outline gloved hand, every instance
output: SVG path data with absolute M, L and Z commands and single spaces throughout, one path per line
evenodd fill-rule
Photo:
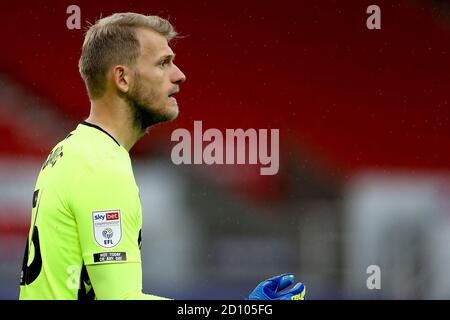
M 282 291 L 291 285 L 294 281 L 294 275 L 290 274 L 283 274 L 271 278 L 260 283 L 253 291 L 249 296 L 247 300 L 305 300 L 306 289 L 303 283 L 298 283 L 291 289 Z

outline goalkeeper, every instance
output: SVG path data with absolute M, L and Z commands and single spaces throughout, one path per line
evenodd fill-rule
M 86 85 L 91 104 L 89 117 L 81 123 L 62 141 L 56 145 L 41 168 L 33 196 L 31 225 L 25 250 L 20 282 L 20 299 L 166 299 L 142 293 L 141 241 L 142 213 L 138 188 L 134 178 L 129 151 L 151 125 L 175 119 L 179 113 L 175 96 L 186 77 L 174 63 L 175 55 L 168 44 L 177 34 L 169 22 L 159 17 L 130 13 L 120 13 L 98 20 L 86 33 L 79 62 L 79 70 Z M 278 292 L 292 283 L 292 275 L 282 275 L 260 284 L 248 299 L 304 299 L 304 286 L 300 284 L 283 293 Z

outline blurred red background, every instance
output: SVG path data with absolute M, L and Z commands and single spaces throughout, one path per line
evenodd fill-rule
M 188 81 L 182 86 L 178 99 L 181 109 L 180 117 L 174 123 L 154 128 L 151 134 L 136 146 L 134 154 L 149 153 L 154 143 L 170 144 L 170 132 L 177 127 L 192 129 L 194 120 L 203 120 L 203 128 L 280 128 L 283 154 L 299 149 L 340 176 L 361 168 L 404 168 L 410 170 L 448 169 L 450 165 L 450 151 L 447 144 L 450 133 L 449 119 L 450 77 L 450 25 L 443 14 L 433 8 L 444 1 L 375 1 L 381 8 L 382 30 L 366 29 L 366 8 L 374 1 L 232 1 L 177 1 L 163 2 L 133 1 L 77 1 L 13 2 L 4 7 L 0 25 L 3 46 L 0 55 L 0 71 L 17 81 L 29 91 L 49 101 L 65 118 L 76 123 L 88 116 L 89 102 L 77 68 L 84 31 L 66 29 L 67 7 L 74 3 L 81 7 L 82 28 L 99 17 L 122 11 L 132 11 L 168 17 L 185 38 L 173 44 L 177 57 L 177 63 L 187 76 Z M 14 142 L 14 133 L 2 146 L 0 153 L 45 156 L 49 150 L 35 145 L 24 146 Z

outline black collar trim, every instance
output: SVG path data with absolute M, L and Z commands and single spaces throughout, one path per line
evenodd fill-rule
M 83 121 L 81 124 L 91 127 L 92 127 L 101 131 L 108 135 L 111 139 L 113 139 L 116 144 L 120 147 L 120 145 L 116 139 L 110 134 L 106 131 L 100 127 L 94 124 L 92 124 L 86 121 Z

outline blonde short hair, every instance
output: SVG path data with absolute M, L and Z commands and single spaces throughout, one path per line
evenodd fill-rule
M 177 33 L 169 21 L 158 16 L 146 16 L 141 14 L 127 12 L 129 13 L 117 13 L 99 20 L 87 30 L 83 44 L 81 56 L 79 62 L 79 71 L 86 85 L 90 99 L 100 98 L 104 93 L 106 86 L 106 74 L 109 68 L 117 64 L 133 65 L 140 54 L 140 44 L 135 32 L 137 28 L 149 28 L 157 32 L 163 36 L 169 41 L 176 37 Z

